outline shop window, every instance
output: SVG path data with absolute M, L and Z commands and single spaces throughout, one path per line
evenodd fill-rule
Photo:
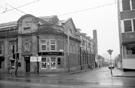
M 133 44 L 127 44 L 126 46 L 128 56 L 129 55 L 135 55 L 135 43 Z
M 50 49 L 51 51 L 55 51 L 56 49 L 56 40 L 50 40 Z
M 122 0 L 123 11 L 130 10 L 131 10 L 130 5 L 130 0 Z
M 56 58 L 52 57 L 51 60 L 51 69 L 55 69 L 56 67 L 56 60 L 55 62 Z
M 132 32 L 132 27 L 131 20 L 125 20 L 124 22 L 124 26 L 125 32 Z
M 46 58 L 42 58 L 41 67 L 42 69 L 46 69 Z
M 57 60 L 57 64 L 60 65 L 61 63 L 61 58 L 58 58 Z

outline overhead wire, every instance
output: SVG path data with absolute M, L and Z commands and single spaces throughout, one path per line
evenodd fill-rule
M 32 4 L 37 2 L 41 0 L 36 0 L 32 2 L 30 2 L 26 4 L 16 7 L 14 7 L 12 6 L 1 0 L 0 1 L 2 1 L 4 3 L 5 3 L 9 6 L 13 8 L 5 11 L 6 12 L 11 11 L 15 9 L 16 9 L 18 12 L 18 8 L 19 8 Z M 24 14 L 26 14 L 26 13 L 20 10 L 19 11 L 20 12 Z M 1 6 L 0 7 L 4 9 L 6 9 Z
M 128 2 L 129 1 L 125 1 L 119 2 L 115 0 L 114 1 L 114 3 L 112 3 L 104 5 L 94 7 L 90 8 L 88 8 L 80 10 L 75 11 L 62 14 L 61 14 L 57 16 L 62 16 L 72 14 L 85 11 L 89 10 L 96 9 L 107 6 L 114 5 L 118 3 Z
M 117 3 L 114 3 L 116 2 L 104 5 L 94 7 L 90 8 L 88 8 L 84 9 L 71 12 L 67 13 L 65 13 L 57 16 L 62 16 L 70 14 L 72 14 L 85 11 L 95 9 L 103 7 L 113 5 Z
M 16 10 L 24 14 L 26 14 L 26 13 L 18 9 L 7 3 L 1 0 L 0 1 L 2 2 Z
M 35 0 L 37 1 L 30 2 L 26 4 L 16 7 L 15 8 L 18 8 L 16 9 L 23 7 L 37 2 L 41 0 Z M 11 11 L 15 9 L 13 8 L 14 9 L 10 9 L 6 11 Z
M 88 8 L 80 10 L 75 11 L 62 14 L 61 14 L 57 16 L 62 16 L 76 13 L 85 11 L 99 8 L 112 5 L 119 3 L 128 2 L 126 1 L 118 2 L 115 0 L 114 1 L 114 3 L 107 4 L 103 5 L 90 8 Z M 37 0 L 32 2 L 31 2 L 24 5 L 19 6 L 17 7 L 13 7 L 13 9 L 10 9 L 5 12 L 11 11 L 15 9 L 17 10 L 19 8 L 26 6 L 30 4 L 32 4 L 41 0 Z M 1 8 L 3 8 L 2 6 Z M 23 11 L 22 13 L 24 13 Z M 26 13 L 25 12 L 25 14 L 26 14 Z

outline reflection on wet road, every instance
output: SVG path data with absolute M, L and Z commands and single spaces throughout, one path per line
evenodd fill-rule
M 101 88 L 135 88 L 135 84 L 134 81 L 135 81 L 134 77 L 117 77 L 115 76 L 111 77 L 110 72 L 111 71 L 106 68 L 100 68 L 102 69 L 98 69 L 82 73 L 73 74 L 69 75 L 58 76 L 54 77 L 0 77 L 0 88 L 94 88 L 92 87 Z M 119 74 L 123 74 L 122 72 L 118 70 L 115 70 L 113 71 L 114 75 Z

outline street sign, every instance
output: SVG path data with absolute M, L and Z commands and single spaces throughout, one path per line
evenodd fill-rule
M 113 51 L 114 50 L 109 49 L 109 50 L 106 51 L 111 55 Z

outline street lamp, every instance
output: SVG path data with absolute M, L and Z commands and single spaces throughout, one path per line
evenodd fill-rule
M 36 55 L 37 61 L 37 73 L 39 76 L 39 66 L 38 55 Z

